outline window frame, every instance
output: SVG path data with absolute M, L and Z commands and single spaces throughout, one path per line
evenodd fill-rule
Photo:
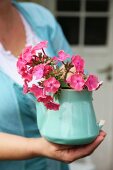
M 51 10 L 51 11 L 56 17 L 59 16 L 71 16 L 80 17 L 80 23 L 79 40 L 79 44 L 77 45 L 71 45 L 73 50 L 77 49 L 78 52 L 83 51 L 81 52 L 87 53 L 85 52 L 91 53 L 92 51 L 92 50 L 96 52 L 94 53 L 102 53 L 107 54 L 108 48 L 110 49 L 108 50 L 112 49 L 113 43 L 113 39 L 112 41 L 113 35 L 113 30 L 112 32 L 113 26 L 113 1 L 111 0 L 109 0 L 109 11 L 107 12 L 90 12 L 86 11 L 86 0 L 80 0 L 82 1 L 81 5 L 80 10 L 79 12 L 75 12 L 65 11 L 66 12 L 57 11 L 56 6 L 56 0 L 47 0 L 49 1 L 45 0 L 47 2 L 46 7 Z M 108 23 L 107 38 L 106 45 L 84 45 L 84 41 L 85 19 L 87 17 L 108 17 Z

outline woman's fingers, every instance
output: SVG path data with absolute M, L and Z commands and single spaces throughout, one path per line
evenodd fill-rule
M 99 135 L 100 135 L 104 137 L 106 136 L 106 133 L 105 132 L 101 130 Z
M 101 131 L 99 135 L 93 143 L 87 145 L 81 146 L 76 146 L 73 148 L 69 148 L 64 150 L 60 150 L 61 154 L 62 156 L 63 154 L 63 161 L 69 163 L 70 163 L 78 159 L 88 156 L 93 153 L 96 148 L 101 144 L 104 139 L 106 135 L 106 133 L 102 131 Z M 69 146 L 72 147 L 74 146 Z
M 93 153 L 97 147 L 101 144 L 104 139 L 106 135 L 106 133 L 102 131 L 101 131 L 99 135 L 94 142 L 85 146 L 83 146 L 80 148 L 76 148 L 75 151 L 75 156 L 74 154 L 75 157 L 73 158 L 77 159 L 82 158 L 89 155 Z
M 107 134 L 103 131 L 101 131 L 98 137 L 97 137 L 93 143 L 86 145 L 78 146 L 64 145 L 56 144 L 49 142 L 43 138 L 40 139 L 40 150 L 41 156 L 47 156 L 47 157 L 55 159 L 66 162 L 66 163 L 70 163 L 76 160 L 87 156 L 91 154 L 101 143 L 104 139 L 106 135 Z

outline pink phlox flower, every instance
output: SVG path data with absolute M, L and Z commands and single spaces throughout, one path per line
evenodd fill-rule
M 34 68 L 33 72 L 33 76 L 35 76 L 37 80 L 42 78 L 44 75 L 44 69 L 45 65 L 43 64 L 38 64 L 40 65 L 36 65 Z
M 22 54 L 20 54 L 20 55 L 17 62 L 17 69 L 19 74 L 22 74 L 23 70 L 24 68 L 24 71 L 26 67 L 26 63 L 22 58 Z
M 83 74 L 84 70 L 84 67 L 85 63 L 83 58 L 78 55 L 76 56 L 72 56 L 72 60 L 71 58 L 72 63 L 76 69 L 77 72 L 82 72 Z
M 23 90 L 24 95 L 25 94 L 29 92 L 28 84 L 27 81 L 24 81 Z
M 38 102 L 42 102 L 46 104 L 47 103 L 53 101 L 53 97 L 48 95 L 44 95 L 46 96 L 40 97 L 38 98 Z
M 31 55 L 32 47 L 33 46 L 28 46 L 23 50 L 22 54 L 22 58 L 24 62 L 25 60 L 27 64 L 28 63 L 31 62 L 32 58 L 32 53 Z
M 54 111 L 59 110 L 60 105 L 54 102 L 50 102 L 43 104 L 45 105 L 47 109 L 52 110 L 56 110 Z
M 87 87 L 89 91 L 91 91 L 96 90 L 99 86 L 99 82 L 98 77 L 97 77 L 93 75 L 89 75 L 85 83 L 85 84 Z
M 44 76 L 45 76 L 50 73 L 53 69 L 53 67 L 49 65 L 45 65 L 44 70 Z
M 80 74 L 75 74 L 71 75 L 68 79 L 67 77 L 67 81 L 66 79 L 67 83 L 69 83 L 70 87 L 76 90 L 76 91 L 80 91 L 83 90 L 83 89 L 85 82 L 82 75 Z
M 29 91 L 34 94 L 34 96 L 38 99 L 42 97 L 43 99 L 45 96 L 45 94 L 43 88 L 39 87 L 34 84 L 33 84 Z
M 20 58 L 17 63 L 17 68 L 18 72 L 22 77 L 23 79 L 27 81 L 31 81 L 32 79 L 32 73 L 31 72 L 25 64 L 24 62 L 23 64 L 23 62 Z
M 32 79 L 33 78 L 32 75 L 33 68 L 29 68 L 26 66 L 22 68 L 20 72 L 21 75 L 24 80 L 25 81 L 26 81 L 30 82 Z
M 32 80 L 32 74 L 25 72 L 23 72 L 22 77 L 23 79 L 29 82 Z
M 48 78 L 46 81 L 45 79 L 43 86 L 44 84 L 44 88 L 46 92 L 56 93 L 58 90 L 60 86 L 60 82 L 57 80 L 55 79 L 57 78 L 52 77 Z
M 70 55 L 66 53 L 62 50 L 58 52 L 58 57 L 54 57 L 53 59 L 59 61 L 63 61 L 67 59 L 68 58 L 70 58 Z
M 44 48 L 47 48 L 48 41 L 41 41 L 43 42 L 39 42 L 32 50 L 32 54 L 36 54 L 36 51 L 40 50 Z
M 17 64 L 18 73 L 22 75 L 23 78 L 26 77 L 24 76 L 28 74 L 29 66 L 29 65 L 32 60 L 31 50 L 32 46 L 29 46 L 27 47 L 23 50 L 23 53 L 21 53 L 18 59 Z

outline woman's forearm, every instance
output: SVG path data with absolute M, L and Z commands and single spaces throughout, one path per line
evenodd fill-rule
M 88 145 L 84 146 L 78 146 L 62 145 L 56 144 L 49 142 L 42 137 L 40 138 L 28 138 L 22 137 L 15 135 L 8 134 L 4 133 L 0 133 L 0 160 L 20 160 L 34 158 L 32 157 L 45 156 L 54 159 L 66 162 L 66 163 L 70 163 L 78 159 L 82 158 L 91 154 L 100 144 L 104 139 L 106 135 L 106 133 L 102 131 L 101 131 L 99 135 L 95 140 L 94 142 Z
M 15 135 L 13 135 L 5 133 L 0 133 L 0 160 L 19 160 L 33 158 L 35 156 L 39 156 L 38 152 L 39 140 L 40 139 L 35 139 L 27 138 Z M 36 150 L 37 148 L 36 154 L 38 155 L 34 155 L 34 150 L 33 152 L 34 146 L 36 146 L 37 143 L 37 147 Z

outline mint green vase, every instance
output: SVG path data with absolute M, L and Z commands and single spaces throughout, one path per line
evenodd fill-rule
M 86 90 L 79 92 L 77 92 L 71 89 L 63 89 L 62 88 L 60 97 L 58 101 L 56 101 L 60 103 L 60 108 L 58 111 L 48 110 L 45 108 L 43 104 L 37 102 L 36 104 L 37 112 L 37 121 L 39 130 L 42 136 L 46 138 L 48 140 L 54 143 L 64 144 L 75 145 L 81 145 L 90 143 L 95 140 L 96 136 L 97 137 L 102 126 L 97 123 L 95 114 L 92 102 L 92 92 L 90 92 Z

